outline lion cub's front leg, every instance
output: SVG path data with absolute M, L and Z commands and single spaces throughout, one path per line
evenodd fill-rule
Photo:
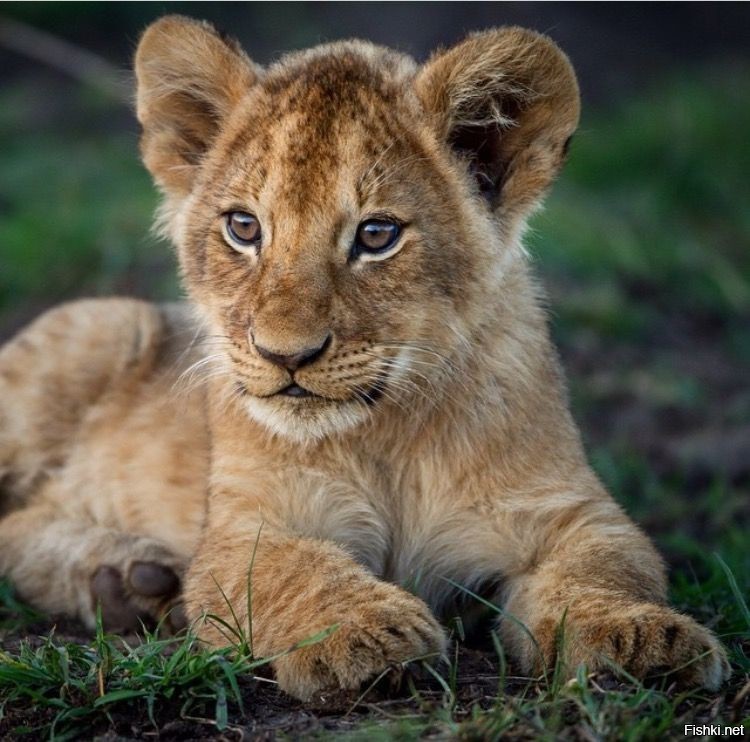
M 628 520 L 611 500 L 603 496 L 560 511 L 559 518 L 550 520 L 546 529 L 540 526 L 535 532 L 546 535 L 533 568 L 511 580 L 506 593 L 505 610 L 514 619 L 502 621 L 501 632 L 506 642 L 528 672 L 551 668 L 555 661 L 563 661 L 569 671 L 584 662 L 590 670 L 621 668 L 640 679 L 661 672 L 668 673 L 683 685 L 716 689 L 730 674 L 724 649 L 713 634 L 690 617 L 678 613 L 666 604 L 666 584 L 661 560 L 647 538 Z
M 442 629 L 423 602 L 397 586 L 380 581 L 333 543 L 311 539 L 290 537 L 263 526 L 255 544 L 259 523 L 237 524 L 230 534 L 225 529 L 208 531 L 187 575 L 185 594 L 189 617 L 194 620 L 205 614 L 217 616 L 231 626 L 237 618 L 248 637 L 251 631 L 254 655 L 268 657 L 291 649 L 296 643 L 336 626 L 331 635 L 318 642 L 292 651 L 272 663 L 281 689 L 303 700 L 324 689 L 355 689 L 392 665 L 419 658 L 440 656 L 446 643 Z M 211 643 L 225 646 L 232 637 L 221 624 L 210 619 L 196 623 L 202 636 Z M 248 608 L 248 584 L 251 592 L 251 617 Z M 248 576 L 251 556 L 255 549 L 252 571 Z

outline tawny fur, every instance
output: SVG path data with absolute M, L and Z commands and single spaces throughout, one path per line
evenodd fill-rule
M 253 651 L 271 655 L 335 624 L 339 628 L 328 638 L 274 662 L 281 687 L 303 699 L 325 687 L 353 688 L 395 662 L 443 652 L 446 639 L 439 623 L 467 603 L 457 585 L 481 592 L 509 617 L 497 622 L 501 640 L 524 672 L 539 672 L 554 661 L 559 623 L 564 620 L 564 661 L 598 668 L 614 662 L 640 677 L 657 668 L 676 669 L 682 682 L 716 688 L 729 672 L 724 652 L 710 632 L 666 606 L 664 565 L 649 542 L 611 499 L 587 464 L 520 239 L 527 219 L 560 169 L 579 111 L 577 84 L 566 56 L 545 36 L 514 27 L 480 33 L 418 65 L 408 57 L 362 42 L 338 43 L 296 53 L 263 70 L 206 24 L 168 16 L 146 30 L 136 55 L 143 158 L 164 196 L 159 225 L 176 246 L 191 307 L 158 307 L 127 300 L 81 302 L 48 313 L 0 351 L 0 463 L 6 515 L 0 522 L 0 569 L 34 605 L 94 621 L 97 575 L 110 566 L 122 580 L 122 599 L 153 615 L 169 610 L 173 597 L 140 587 L 133 565 L 160 563 L 185 576 L 183 600 L 208 642 L 225 643 L 219 624 L 200 620 L 208 612 L 232 623 L 227 598 L 245 627 L 251 588 Z M 350 249 L 358 223 L 374 214 L 387 214 L 404 224 L 398 247 L 384 260 L 352 260 Z M 323 356 L 294 373 L 294 381 L 319 396 L 300 400 L 275 394 L 293 381 L 289 371 L 260 357 L 257 345 L 285 355 L 318 345 L 331 336 Z M 263 225 L 259 251 L 233 251 L 223 230 L 226 211 L 253 212 Z

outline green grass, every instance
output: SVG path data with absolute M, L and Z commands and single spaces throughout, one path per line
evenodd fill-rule
M 750 122 L 750 83 L 719 73 L 658 87 L 639 100 L 621 104 L 606 116 L 586 116 L 574 141 L 568 165 L 541 215 L 535 219 L 530 242 L 542 268 L 561 289 L 559 310 L 566 329 L 577 331 L 586 326 L 605 336 L 632 338 L 650 334 L 655 314 L 688 312 L 746 321 L 750 312 L 750 213 L 746 207 L 750 196 L 750 150 L 745 135 Z
M 366 724 L 352 732 L 341 734 L 342 738 L 354 740 L 374 740 L 431 738 L 476 740 L 531 739 L 543 740 L 576 739 L 659 740 L 694 721 L 694 705 L 704 700 L 699 693 L 673 694 L 634 683 L 605 689 L 581 667 L 574 678 L 552 687 L 533 682 L 516 686 L 513 693 L 500 693 L 489 705 L 477 703 L 463 710 L 459 719 L 453 710 L 454 701 L 450 692 L 427 714 L 390 721 Z
M 114 134 L 76 135 L 82 121 L 71 122 L 60 133 L 50 126 L 29 127 L 28 121 L 37 121 L 39 114 L 33 106 L 39 102 L 28 95 L 28 89 L 11 89 L 3 91 L 0 120 L 0 315 L 25 303 L 52 302 L 76 295 L 136 291 L 164 297 L 176 295 L 176 283 L 169 249 L 152 238 L 148 232 L 157 199 L 149 177 L 137 159 L 137 136 L 116 126 Z M 107 113 L 96 113 L 105 103 L 86 91 L 74 91 L 72 105 L 89 112 L 93 119 L 107 120 Z
M 240 726 L 247 706 L 252 715 L 253 692 L 250 681 L 269 660 L 251 658 L 243 632 L 238 633 L 239 644 L 223 650 L 205 650 L 191 632 L 182 637 L 164 639 L 146 631 L 143 641 L 132 644 L 104 633 L 100 627 L 90 645 L 58 640 L 53 631 L 36 642 L 25 640 L 12 652 L 0 650 L 0 723 L 9 709 L 27 708 L 33 711 L 34 724 L 18 725 L 7 731 L 15 738 L 25 735 L 61 740 L 89 734 L 124 717 L 157 731 L 167 718 L 190 719 L 210 724 L 219 732 Z M 502 646 L 496 641 L 497 667 L 492 696 L 466 697 L 461 685 L 476 679 L 463 676 L 458 653 L 449 667 L 428 668 L 434 681 L 429 687 L 410 681 L 410 694 L 394 712 L 371 703 L 372 715 L 339 736 L 352 739 L 415 739 L 429 734 L 482 740 L 506 738 L 579 739 L 581 734 L 590 739 L 658 740 L 681 729 L 684 724 L 700 723 L 710 703 L 712 724 L 750 723 L 750 718 L 738 718 L 731 704 L 702 691 L 676 692 L 666 675 L 646 686 L 635 680 L 616 683 L 610 678 L 589 674 L 582 665 L 571 678 L 556 665 L 543 678 L 521 678 L 509 676 Z M 718 571 L 699 585 L 676 584 L 678 595 L 697 597 L 704 612 L 723 593 L 732 597 L 714 614 L 714 627 L 729 645 L 735 673 L 749 673 L 750 660 L 739 647 L 739 639 L 750 643 L 750 614 L 746 605 L 747 579 L 739 578 L 723 560 L 714 558 Z M 6 612 L 18 612 L 19 606 L 6 590 L 2 594 Z M 331 632 L 322 632 L 297 647 L 323 640 Z M 350 708 L 350 713 L 368 698 L 364 692 Z
M 131 646 L 121 639 L 106 635 L 100 630 L 91 645 L 60 641 L 51 632 L 37 647 L 25 641 L 13 654 L 0 651 L 0 717 L 15 704 L 46 711 L 37 726 L 15 727 L 13 735 L 40 734 L 56 739 L 64 739 L 80 734 L 115 711 L 126 709 L 144 716 L 157 728 L 156 710 L 166 704 L 177 704 L 180 716 L 211 714 L 219 731 L 227 728 L 230 703 L 242 709 L 240 683 L 264 663 L 226 650 L 209 652 L 197 649 L 197 640 L 192 635 L 184 639 L 161 639 L 148 633 L 144 641 Z
M 112 723 L 112 713 L 118 713 L 143 720 L 144 724 L 159 730 L 158 717 L 188 719 L 192 716 L 209 720 L 220 733 L 230 726 L 230 713 L 235 717 L 244 715 L 242 687 L 247 687 L 250 681 L 274 683 L 256 676 L 257 671 L 283 655 L 326 639 L 337 627 L 332 627 L 296 643 L 286 651 L 267 658 L 253 658 L 244 628 L 223 623 L 228 647 L 217 650 L 206 648 L 191 630 L 178 637 L 160 637 L 158 628 L 154 633 L 144 629 L 141 638 L 130 643 L 124 638 L 105 633 L 99 616 L 95 638 L 90 644 L 57 639 L 54 628 L 36 640 L 22 639 L 13 651 L 0 650 L 0 723 L 10 709 L 22 707 L 32 712 L 33 725 L 16 725 L 10 730 L 13 735 L 42 735 L 57 740 L 72 738 L 89 732 L 98 725 Z M 10 628 L 16 635 L 23 632 L 24 624 L 39 619 L 39 614 L 16 600 L 7 582 L 0 580 L 0 639 Z

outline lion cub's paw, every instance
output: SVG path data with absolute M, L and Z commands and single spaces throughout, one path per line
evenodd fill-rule
M 318 643 L 293 651 L 273 663 L 279 685 L 286 692 L 303 700 L 308 700 L 320 691 L 341 690 L 356 690 L 365 682 L 375 678 L 389 668 L 418 659 L 435 662 L 445 653 L 446 639 L 443 629 L 422 601 L 394 585 L 379 582 L 374 588 L 368 585 L 363 586 L 362 594 L 351 605 L 341 604 L 339 614 L 344 616 L 330 622 L 338 624 L 338 630 Z
M 566 654 L 571 665 L 584 661 L 593 669 L 608 668 L 607 658 L 632 675 L 641 678 L 660 673 L 667 673 L 682 685 L 689 687 L 699 686 L 714 691 L 729 677 L 730 670 L 725 651 L 714 635 L 691 618 L 664 606 L 645 604 L 615 614 L 602 621 L 579 624 L 571 627 L 570 648 Z
M 97 605 L 101 605 L 102 621 L 105 628 L 112 631 L 132 631 L 140 629 L 142 624 L 149 628 L 161 621 L 161 626 L 171 632 L 179 631 L 187 625 L 182 605 L 178 602 L 185 565 L 181 560 L 157 542 L 147 538 L 129 537 L 123 543 L 119 543 L 105 559 L 105 563 L 99 565 L 90 577 L 91 613 L 88 623 L 95 622 Z

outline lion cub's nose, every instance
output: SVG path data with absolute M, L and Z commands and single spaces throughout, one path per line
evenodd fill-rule
M 277 353 L 259 345 L 253 341 L 257 352 L 265 359 L 292 372 L 303 366 L 311 363 L 321 356 L 329 346 L 331 339 L 330 333 L 321 344 L 316 347 L 308 348 L 302 350 L 295 353 L 287 354 Z

